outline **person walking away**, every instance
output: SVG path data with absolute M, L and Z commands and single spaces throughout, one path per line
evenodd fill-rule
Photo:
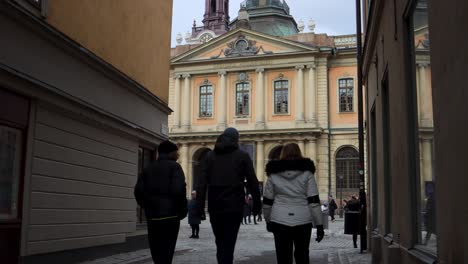
M 250 219 L 248 219 L 250 216 L 251 210 L 249 206 L 248 200 L 248 196 L 246 195 L 244 200 L 243 211 L 243 216 L 244 224 L 247 225 L 249 224 L 248 220 Z
M 316 241 L 320 242 L 324 236 L 323 221 L 318 190 L 314 175 L 315 171 L 315 166 L 312 160 L 307 158 L 303 158 L 299 147 L 295 142 L 284 146 L 282 150 L 280 160 L 273 160 L 268 163 L 266 167 L 267 179 L 263 200 L 264 210 L 264 217 L 267 223 L 267 230 L 273 232 L 275 243 L 277 262 L 281 264 L 293 264 L 293 251 L 296 264 L 309 264 L 309 247 L 313 223 L 317 229 L 317 236 Z
M 199 239 L 199 233 L 201 221 L 201 217 L 198 202 L 196 199 L 196 191 L 192 191 L 191 195 L 191 199 L 188 204 L 188 222 L 191 227 L 192 231 L 192 235 L 189 237 L 192 238 Z
M 158 159 L 145 169 L 139 177 L 134 190 L 134 194 L 138 204 L 144 209 L 147 221 L 149 246 L 154 263 L 159 264 L 171 264 L 173 257 L 180 226 L 180 220 L 186 217 L 187 213 L 187 205 L 185 177 L 182 168 L 177 162 L 179 156 L 177 146 L 169 141 L 163 141 L 158 148 Z
M 352 234 L 354 248 L 357 248 L 357 236 L 360 228 L 359 223 L 360 201 L 353 195 L 350 200 L 346 203 L 345 209 L 347 212 L 345 219 L 345 233 L 348 234 Z
M 248 197 L 249 213 L 248 219 L 249 221 L 249 225 L 251 222 L 251 216 L 253 216 L 254 224 L 257 225 L 257 221 L 256 218 L 258 213 L 256 214 L 253 213 L 253 199 L 251 194 L 249 194 Z M 259 192 L 260 194 L 260 191 Z
M 333 197 L 333 195 L 329 195 L 329 202 L 328 206 L 329 212 L 331 219 L 332 222 L 336 221 L 335 220 L 335 216 L 334 218 L 335 212 L 335 211 L 338 207 Z
M 237 130 L 233 128 L 227 128 L 218 138 L 215 145 L 214 151 L 210 151 L 202 163 L 202 168 L 199 183 L 197 187 L 197 199 L 201 205 L 199 210 L 204 210 L 205 195 L 208 194 L 208 210 L 217 248 L 217 252 L 216 257 L 219 264 L 232 264 L 237 236 L 243 215 L 243 208 L 245 201 L 244 181 L 246 181 L 247 188 L 253 199 L 253 211 L 256 215 L 261 209 L 260 197 L 258 183 L 253 166 L 253 163 L 248 153 L 239 150 L 239 134 Z

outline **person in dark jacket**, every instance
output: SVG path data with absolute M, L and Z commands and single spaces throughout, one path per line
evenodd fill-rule
M 347 214 L 345 220 L 345 225 L 349 225 L 349 233 L 352 234 L 354 248 L 357 248 L 357 236 L 359 232 L 359 221 L 360 203 L 358 199 L 353 195 L 350 200 L 346 203 L 345 209 L 347 212 L 351 212 L 353 214 Z M 347 223 L 349 220 L 349 224 Z
M 334 218 L 335 212 L 335 211 L 338 207 L 333 197 L 333 195 L 329 195 L 329 202 L 328 206 L 329 212 L 331 219 L 332 222 L 336 221 L 335 220 L 335 216 Z
M 136 185 L 134 194 L 139 205 L 144 208 L 147 221 L 149 246 L 154 263 L 161 264 L 170 264 L 172 261 L 179 231 L 181 219 L 185 218 L 187 211 L 186 186 L 184 173 L 180 165 L 176 162 L 179 156 L 177 146 L 169 141 L 163 141 L 158 148 L 158 159 L 145 169 L 139 177 Z
M 198 239 L 199 237 L 199 232 L 200 228 L 199 226 L 201 223 L 201 217 L 199 207 L 199 205 L 196 199 L 196 191 L 192 191 L 191 195 L 191 199 L 188 204 L 188 222 L 192 229 L 192 235 L 189 237 L 192 238 Z
M 240 150 L 238 145 L 239 139 L 239 134 L 237 130 L 233 128 L 227 128 L 222 135 L 219 136 L 216 142 L 214 151 L 209 152 L 202 163 L 202 170 L 197 188 L 197 199 L 201 205 L 199 210 L 204 210 L 206 193 L 208 193 L 208 210 L 217 248 L 217 260 L 219 264 L 232 264 L 235 246 L 239 229 L 243 216 L 243 211 L 245 200 L 244 180 L 246 180 L 248 191 L 253 196 L 253 211 L 256 215 L 261 209 L 261 205 L 258 184 L 252 161 L 247 153 Z

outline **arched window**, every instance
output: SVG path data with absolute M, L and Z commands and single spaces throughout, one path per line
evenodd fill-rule
M 274 82 L 274 102 L 275 108 L 274 113 L 277 114 L 287 114 L 289 111 L 289 81 L 287 80 L 279 80 Z
M 360 183 L 360 178 L 358 173 L 359 155 L 358 151 L 351 147 L 343 147 L 336 155 L 336 183 L 337 189 L 359 189 Z
M 339 79 L 339 111 L 342 112 L 353 112 L 354 110 L 353 106 L 354 92 L 354 80 L 351 78 L 346 78 L 342 79 Z
M 236 83 L 236 115 L 239 116 L 248 116 L 249 114 L 250 94 L 250 83 L 246 82 Z
M 199 117 L 212 117 L 213 113 L 213 89 L 212 85 L 204 85 L 199 87 Z

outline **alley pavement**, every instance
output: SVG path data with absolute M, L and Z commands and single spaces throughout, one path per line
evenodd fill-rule
M 315 240 L 315 229 L 310 245 L 310 264 L 364 264 L 371 263 L 371 257 L 369 253 L 361 254 L 359 249 L 353 249 L 352 239 L 350 235 L 344 235 L 343 229 L 344 223 L 342 219 L 338 219 L 334 224 L 330 222 L 329 229 L 325 231 L 325 237 L 319 244 Z M 240 264 L 245 264 L 276 263 L 274 242 L 272 233 L 266 232 L 265 222 L 260 222 L 256 225 L 252 224 L 241 226 L 236 246 L 235 257 L 235 263 Z M 186 263 L 201 264 L 216 264 L 216 249 L 213 235 L 209 221 L 204 221 L 200 227 L 200 239 L 190 239 L 191 230 L 185 218 L 182 222 L 173 263 L 178 264 Z M 114 255 L 107 257 L 80 263 L 83 264 L 152 264 L 149 248 L 136 251 Z

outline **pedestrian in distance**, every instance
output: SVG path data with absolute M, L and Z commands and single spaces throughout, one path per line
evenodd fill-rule
M 188 204 L 188 222 L 191 227 L 192 231 L 192 236 L 191 234 L 190 238 L 198 239 L 199 237 L 200 223 L 201 225 L 202 216 L 200 213 L 199 205 L 197 200 L 196 199 L 196 191 L 192 191 L 191 195 L 191 199 Z
M 180 226 L 180 221 L 187 216 L 187 205 L 185 177 L 182 168 L 177 162 L 179 156 L 178 151 L 178 147 L 170 141 L 163 141 L 158 148 L 158 159 L 143 171 L 139 177 L 134 190 L 134 194 L 138 204 L 144 209 L 147 221 L 148 237 L 150 249 L 153 261 L 157 264 L 171 264 L 173 257 Z
M 335 216 L 334 218 L 335 212 L 335 211 L 338 207 L 333 197 L 333 195 L 329 195 L 329 201 L 328 206 L 329 212 L 331 219 L 332 222 L 336 221 L 335 220 Z
M 248 198 L 247 194 L 245 197 L 243 208 L 243 220 L 245 225 L 248 225 L 249 223 L 249 218 L 251 213 L 251 209 L 249 205 Z
M 268 163 L 266 167 L 267 179 L 263 198 L 264 212 L 264 217 L 267 223 L 267 230 L 273 232 L 275 243 L 277 262 L 280 264 L 293 264 L 293 255 L 296 264 L 309 264 L 309 247 L 313 225 L 317 228 L 317 236 L 316 241 L 319 242 L 324 238 L 324 232 L 322 214 L 318 190 L 314 175 L 315 171 L 315 166 L 312 160 L 303 157 L 298 144 L 292 143 L 284 146 L 281 152 L 280 160 L 273 160 Z
M 346 212 L 345 217 L 345 234 L 350 234 L 352 235 L 354 248 L 357 248 L 357 236 L 360 231 L 359 221 L 360 221 L 359 217 L 360 211 L 360 203 L 356 196 L 352 195 L 350 200 L 347 201 L 345 208 Z
M 257 221 L 256 219 L 258 212 L 256 215 L 253 211 L 253 199 L 251 194 L 250 193 L 247 197 L 248 201 L 249 211 L 249 217 L 248 215 L 249 224 L 251 224 L 251 216 L 253 216 L 254 224 L 257 225 Z
M 261 210 L 260 194 L 258 183 L 250 156 L 246 152 L 239 150 L 239 134 L 237 130 L 233 128 L 227 128 L 217 139 L 214 150 L 209 152 L 202 163 L 202 168 L 199 182 L 197 188 L 197 199 L 200 203 L 200 210 L 204 210 L 205 195 L 208 194 L 208 210 L 217 248 L 216 258 L 219 264 L 232 264 L 237 237 L 239 229 L 243 216 L 243 210 L 245 202 L 245 197 L 244 182 L 246 182 L 246 187 L 252 196 L 253 205 L 252 210 L 255 215 Z

